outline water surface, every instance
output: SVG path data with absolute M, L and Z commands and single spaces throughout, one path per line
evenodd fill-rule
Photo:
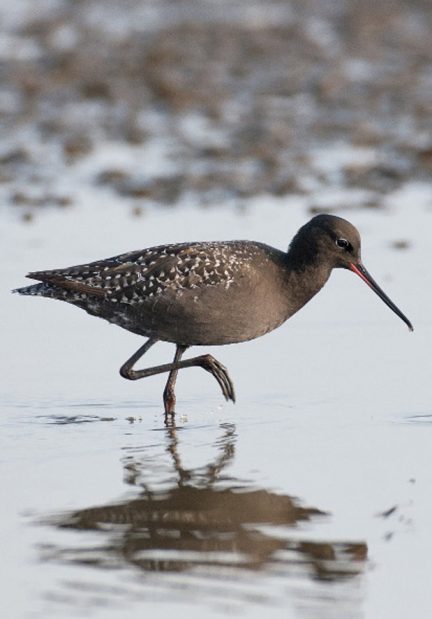
M 425 187 L 414 185 L 392 195 L 391 210 L 341 212 L 362 230 L 364 263 L 416 326 L 413 334 L 350 272 L 335 272 L 324 290 L 284 327 L 254 342 L 210 350 L 228 367 L 237 387 L 238 403 L 225 404 L 212 378 L 198 369 L 183 370 L 178 382 L 178 414 L 171 426 L 164 423 L 161 400 L 164 376 L 131 383 L 120 378 L 118 368 L 141 342 L 139 338 L 62 303 L 10 295 L 8 289 L 23 284 L 27 270 L 68 265 L 162 242 L 211 238 L 254 238 L 283 248 L 307 215 L 303 200 L 256 199 L 243 214 L 231 208 L 206 210 L 187 208 L 167 213 L 151 210 L 144 219 L 125 218 L 113 201 L 91 208 L 86 203 L 67 213 L 48 212 L 27 228 L 10 214 L 2 215 L 10 233 L 3 243 L 2 358 L 1 438 L 3 556 L 2 596 L 10 617 L 135 616 L 138 611 L 162 617 L 179 609 L 193 617 L 230 615 L 287 617 L 404 617 L 409 604 L 425 615 L 430 607 L 430 531 L 431 503 L 429 358 L 431 327 L 429 307 L 430 272 L 427 268 L 431 203 Z M 173 354 L 172 347 L 160 344 L 143 363 L 166 362 Z M 393 246 L 401 237 L 411 242 L 406 251 Z M 410 213 L 404 206 L 408 199 L 417 206 Z M 402 605 L 393 592 L 401 590 Z

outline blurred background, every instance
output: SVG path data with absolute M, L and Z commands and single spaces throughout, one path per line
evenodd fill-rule
M 344 0 L 208 0 L 3 0 L 0 9 L 2 31 L 0 51 L 1 71 L 0 110 L 2 124 L 0 196 L 17 216 L 28 222 L 50 207 L 71 208 L 80 202 L 82 191 L 91 190 L 94 201 L 103 201 L 106 194 L 113 194 L 126 216 L 139 215 L 150 205 L 165 209 L 181 204 L 220 205 L 228 200 L 235 206 L 245 205 L 250 195 L 310 195 L 310 210 L 337 208 L 339 200 L 329 188 L 349 190 L 349 204 L 369 208 L 380 208 L 384 196 L 407 181 L 429 179 L 432 166 L 431 112 L 432 108 L 432 10 L 428 0 L 391 0 L 355 2 Z M 316 201 L 321 188 L 328 196 Z M 338 198 L 347 203 L 345 192 Z
M 254 619 L 405 619 L 413 613 L 427 618 L 432 606 L 430 575 L 432 504 L 430 357 L 432 343 L 430 245 L 432 202 L 432 2 L 425 0 L 4 0 L 0 1 L 0 344 L 0 434 L 2 566 L 0 597 L 7 618 L 135 617 L 143 611 L 156 619 L 180 612 L 192 619 L 232 615 Z M 212 377 L 193 368 L 179 375 L 175 424 L 164 426 L 161 398 L 165 375 L 131 383 L 119 377 L 118 368 L 143 343 L 141 339 L 65 304 L 9 294 L 11 289 L 24 285 L 27 271 L 70 266 L 161 243 L 212 239 L 249 238 L 285 249 L 296 230 L 313 214 L 324 211 L 345 216 L 362 231 L 364 264 L 416 327 L 413 335 L 354 274 L 338 269 L 318 296 L 281 328 L 257 341 L 209 350 L 228 367 L 237 389 L 237 405 L 225 404 Z M 160 344 L 142 361 L 144 366 L 167 362 L 173 355 L 172 345 Z

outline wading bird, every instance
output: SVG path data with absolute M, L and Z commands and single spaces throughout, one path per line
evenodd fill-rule
M 165 414 L 173 414 L 175 409 L 175 386 L 178 370 L 194 366 L 203 368 L 215 377 L 226 399 L 235 401 L 234 387 L 226 368 L 209 353 L 182 360 L 183 353 L 191 346 L 222 345 L 243 342 L 259 337 L 278 327 L 305 305 L 325 284 L 334 268 L 351 269 L 413 330 L 411 323 L 383 291 L 366 270 L 361 261 L 360 236 L 356 228 L 346 220 L 335 216 L 322 214 L 313 218 L 297 231 L 286 253 L 261 243 L 248 241 L 198 242 L 164 245 L 126 253 L 107 259 L 62 269 L 31 272 L 28 277 L 42 282 L 13 291 L 20 294 L 46 297 L 64 301 L 148 339 L 119 370 L 124 378 L 134 380 L 165 372 L 170 372 L 163 395 Z M 139 370 L 133 369 L 136 362 L 159 340 L 176 344 L 174 362 Z

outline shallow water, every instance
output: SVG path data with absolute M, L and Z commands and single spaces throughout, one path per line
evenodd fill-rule
M 430 385 L 431 316 L 430 232 L 432 215 L 430 105 L 431 12 L 426 3 L 390 2 L 382 5 L 323 2 L 210 3 L 128 0 L 119 12 L 117 2 L 45 0 L 34 11 L 34 2 L 5 0 L 0 7 L 4 31 L 0 48 L 4 77 L 0 91 L 2 126 L 0 201 L 1 298 L 0 303 L 0 438 L 2 562 L 1 592 L 2 616 L 38 619 L 42 617 L 165 617 L 174 611 L 193 617 L 264 616 L 309 619 L 426 617 L 431 609 L 431 449 L 432 415 Z M 178 382 L 178 413 L 174 424 L 165 425 L 160 402 L 165 376 L 132 383 L 119 378 L 118 368 L 142 342 L 139 338 L 59 302 L 10 295 L 10 289 L 24 284 L 26 271 L 75 264 L 165 242 L 204 239 L 251 238 L 283 248 L 312 212 L 331 209 L 354 222 L 363 233 L 363 262 L 415 325 L 413 335 L 352 272 L 335 272 L 322 292 L 284 327 L 254 342 L 211 350 L 229 369 L 236 386 L 237 404 L 225 404 L 213 378 L 197 369 L 183 371 Z M 169 361 L 173 347 L 160 344 L 150 351 L 144 365 Z
M 177 610 L 192 616 L 234 615 L 314 618 L 404 617 L 414 606 L 419 616 L 426 616 L 432 602 L 429 584 L 432 552 L 430 530 L 432 512 L 430 450 L 432 434 L 429 364 L 431 335 L 429 245 L 432 199 L 428 186 L 412 185 L 390 196 L 388 209 L 339 211 L 359 227 L 363 236 L 363 262 L 415 325 L 413 335 L 352 273 L 336 271 L 322 292 L 296 316 L 278 330 L 254 342 L 211 350 L 229 369 L 237 389 L 237 405 L 225 404 L 211 377 L 195 368 L 181 373 L 178 386 L 178 413 L 174 424 L 166 427 L 160 410 L 164 376 L 131 383 L 120 378 L 118 368 L 140 344 L 140 339 L 64 304 L 9 294 L 9 289 L 21 285 L 27 270 L 69 265 L 167 241 L 219 238 L 253 238 L 284 248 L 297 228 L 307 219 L 306 199 L 255 199 L 246 210 L 182 208 L 167 212 L 149 210 L 144 218 L 127 218 L 109 198 L 103 205 L 91 204 L 91 194 L 81 198 L 81 205 L 65 213 L 49 210 L 30 226 L 23 226 L 11 212 L 1 214 L 8 235 L 2 239 L 3 282 L 1 303 L 2 355 L 1 439 L 3 560 L 2 599 L 8 617 L 134 616 L 143 611 L 159 618 Z M 173 355 L 172 347 L 162 344 L 149 354 L 148 364 L 165 361 Z M 392 247 L 403 239 L 411 244 L 404 250 Z

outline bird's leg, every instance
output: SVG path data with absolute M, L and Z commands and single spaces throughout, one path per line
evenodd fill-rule
M 174 414 L 175 410 L 176 397 L 174 390 L 178 372 L 177 368 L 171 370 L 163 393 L 163 399 L 165 411 L 165 415 L 170 415 Z M 177 365 L 188 346 L 177 345 L 176 350 L 175 356 L 173 362 L 174 365 Z
M 179 360 L 172 363 L 160 365 L 145 369 L 137 370 L 132 369 L 135 364 L 145 353 L 154 344 L 158 341 L 157 338 L 151 338 L 127 361 L 120 369 L 120 374 L 125 378 L 131 380 L 136 380 L 161 373 L 177 371 L 184 368 L 191 367 L 201 367 L 213 375 L 220 386 L 225 399 L 235 401 L 234 387 L 226 368 L 210 354 L 201 355 L 193 358 L 181 361 Z M 168 383 L 171 381 L 169 377 Z
M 150 338 L 122 365 L 119 371 L 122 377 L 130 380 L 134 380 L 141 377 L 140 376 L 136 376 L 137 372 L 131 369 L 135 364 L 149 349 L 152 346 L 158 341 L 156 338 Z

